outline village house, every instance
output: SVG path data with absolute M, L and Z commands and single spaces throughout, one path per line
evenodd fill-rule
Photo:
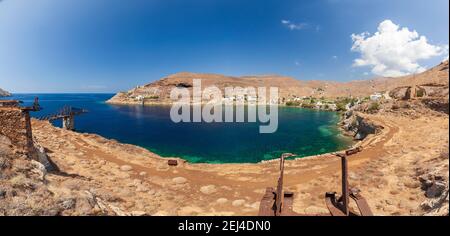
M 380 93 L 377 92 L 371 95 L 370 96 L 370 100 L 373 101 L 378 101 L 384 96 Z
M 258 100 L 256 96 L 248 96 L 247 99 L 248 102 L 252 102 L 253 103 L 257 102 L 257 100 Z
M 144 100 L 144 96 L 142 95 L 138 95 L 135 99 L 138 101 L 143 101 Z

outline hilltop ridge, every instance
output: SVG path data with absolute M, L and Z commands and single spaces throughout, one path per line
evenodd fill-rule
M 356 80 L 347 82 L 325 81 L 313 80 L 307 81 L 297 80 L 291 77 L 279 75 L 245 76 L 230 76 L 208 73 L 200 73 L 182 72 L 170 75 L 159 80 L 149 83 L 145 85 L 136 87 L 126 92 L 120 92 L 108 101 L 109 103 L 124 104 L 139 104 L 143 102 L 152 104 L 165 103 L 170 103 L 170 92 L 172 88 L 181 87 L 192 89 L 192 83 L 193 79 L 202 79 L 202 88 L 210 86 L 216 86 L 223 91 L 225 87 L 278 87 L 279 91 L 280 103 L 296 97 L 332 98 L 345 97 L 365 97 L 377 92 L 385 93 L 400 87 L 411 86 L 429 85 L 441 87 L 448 92 L 448 60 L 422 73 L 394 78 L 382 77 L 366 80 Z

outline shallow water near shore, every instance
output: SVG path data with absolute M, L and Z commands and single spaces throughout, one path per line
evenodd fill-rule
M 259 134 L 260 123 L 203 123 L 173 123 L 170 118 L 170 106 L 113 105 L 104 103 L 114 94 L 16 94 L 11 98 L 23 101 L 25 106 L 31 104 L 37 95 L 44 110 L 30 114 L 34 117 L 38 117 L 55 113 L 65 105 L 86 109 L 90 112 L 75 118 L 75 128 L 79 132 L 95 133 L 108 138 L 143 147 L 164 157 L 180 157 L 192 163 L 255 163 L 276 158 L 286 152 L 293 153 L 301 157 L 326 153 L 344 149 L 352 144 L 351 138 L 343 136 L 336 124 L 339 119 L 339 115 L 333 112 L 287 107 L 279 107 L 278 129 L 275 133 L 267 134 Z M 61 126 L 61 122 L 55 121 L 54 125 Z

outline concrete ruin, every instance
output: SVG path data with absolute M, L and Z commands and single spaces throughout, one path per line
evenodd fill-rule
M 429 83 L 431 84 L 426 84 L 411 86 L 406 86 L 398 87 L 394 89 L 389 92 L 389 96 L 396 99 L 409 100 L 419 98 L 429 98 L 443 97 L 448 96 L 449 90 L 448 85 L 440 84 L 435 84 Z

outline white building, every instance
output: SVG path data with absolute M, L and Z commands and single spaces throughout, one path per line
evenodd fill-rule
M 257 97 L 255 96 L 248 96 L 247 99 L 248 102 L 256 102 L 257 101 Z
M 144 100 L 144 96 L 142 95 L 138 95 L 135 99 L 138 101 L 143 101 Z
M 381 100 L 380 99 L 384 96 L 380 93 L 375 93 L 371 95 L 370 96 L 370 100 L 375 101 Z
M 329 103 L 331 104 L 328 104 L 328 108 L 333 111 L 336 111 L 337 109 L 337 105 L 333 103 Z

